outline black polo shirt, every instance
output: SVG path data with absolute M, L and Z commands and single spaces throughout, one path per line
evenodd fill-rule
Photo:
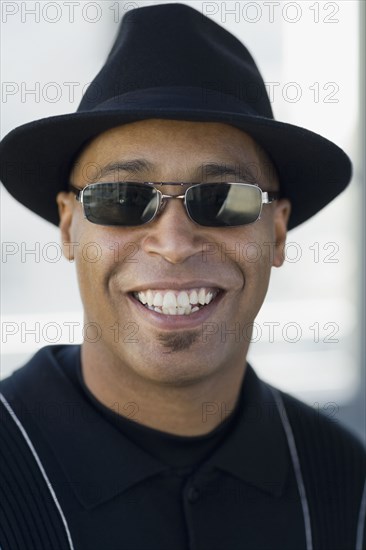
M 70 538 L 53 543 L 48 549 L 73 547 L 82 550 L 284 550 L 307 549 L 304 500 L 290 449 L 291 445 L 270 386 L 261 381 L 248 364 L 237 406 L 215 430 L 203 436 L 188 437 L 172 435 L 140 425 L 136 421 L 119 416 L 96 400 L 86 387 L 81 375 L 79 346 L 50 346 L 38 352 L 31 361 L 1 384 L 3 393 L 30 440 L 43 466 L 55 498 L 49 498 L 48 512 L 58 534 L 66 525 Z M 34 514 L 35 505 L 41 510 L 41 501 L 46 493 L 40 479 L 36 478 L 34 460 L 27 460 L 27 469 L 21 464 L 26 452 L 24 443 L 15 442 L 15 431 L 5 411 L 3 415 L 10 445 L 4 459 L 7 469 L 4 494 L 14 496 L 15 484 L 20 498 L 3 509 L 6 526 L 0 537 L 1 550 L 47 549 L 46 538 L 34 532 L 42 514 Z M 360 444 L 337 425 L 335 432 L 349 450 L 352 446 L 352 458 L 342 459 L 342 468 L 355 478 L 346 490 L 348 497 L 346 514 L 349 527 L 343 537 L 355 547 L 360 518 L 364 454 Z M 310 489 L 311 477 L 305 464 L 305 484 L 314 540 L 331 540 L 331 535 L 316 516 L 315 496 L 326 503 L 330 496 Z M 34 505 L 27 504 L 32 483 L 38 487 Z M 342 510 L 341 504 L 324 512 L 324 521 Z M 311 409 L 302 404 L 300 410 L 314 425 L 315 419 L 310 419 Z M 52 519 L 58 510 L 55 497 L 65 521 Z M 333 433 L 331 425 L 324 430 Z M 318 447 L 321 442 L 311 440 Z M 312 461 L 317 465 L 315 454 Z

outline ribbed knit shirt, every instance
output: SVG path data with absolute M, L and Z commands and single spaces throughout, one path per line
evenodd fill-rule
M 291 396 L 261 381 L 248 364 L 236 406 L 214 430 L 202 436 L 187 437 L 170 434 L 147 427 L 106 407 L 89 391 L 82 377 L 79 346 L 49 346 L 40 351 L 25 365 L 1 383 L 0 528 L 0 550 L 240 550 L 365 550 L 366 474 L 366 455 L 363 445 L 340 424 Z M 220 404 L 211 403 L 209 411 L 217 413 Z

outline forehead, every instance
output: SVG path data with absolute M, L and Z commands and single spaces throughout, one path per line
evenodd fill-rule
M 187 152 L 196 155 L 207 152 L 218 153 L 224 155 L 237 154 L 254 157 L 258 156 L 259 145 L 247 134 L 240 130 L 227 124 L 211 122 L 199 122 L 153 119 L 148 119 L 115 127 L 100 134 L 86 145 L 80 155 L 78 160 L 86 159 L 92 155 L 100 158 L 110 155 L 124 155 L 141 151 L 152 155 L 157 152 L 161 155 L 174 153 L 177 157 Z M 199 143 L 200 148 L 196 150 Z
M 86 145 L 76 160 L 72 173 L 72 179 L 80 184 L 100 179 L 97 175 L 106 166 L 119 162 L 141 161 L 138 172 L 141 176 L 163 178 L 169 178 L 171 171 L 178 177 L 178 171 L 182 179 L 190 177 L 190 173 L 198 173 L 205 165 L 213 163 L 223 166 L 230 166 L 237 173 L 247 172 L 260 174 L 259 181 L 265 176 L 266 181 L 271 180 L 274 173 L 272 164 L 260 146 L 247 134 L 241 130 L 228 124 L 211 122 L 200 122 L 154 119 L 150 119 L 118 126 L 101 133 Z M 85 173 L 89 174 L 88 178 L 84 178 Z M 138 173 L 132 169 L 131 173 Z M 131 167 L 137 164 L 132 162 Z

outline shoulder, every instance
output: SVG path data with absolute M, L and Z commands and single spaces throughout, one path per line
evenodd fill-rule
M 353 458 L 360 460 L 363 464 L 366 472 L 366 452 L 365 447 L 361 440 L 342 424 L 338 417 L 338 413 L 339 409 L 336 403 L 327 403 L 324 407 L 317 406 L 312 407 L 289 394 L 283 391 L 277 390 L 282 398 L 283 404 L 291 426 L 294 432 L 294 436 L 305 444 L 311 443 L 311 448 L 316 452 L 328 454 L 343 449 L 344 454 L 343 458 L 349 460 Z
M 37 380 L 37 388 L 32 387 L 28 389 L 34 390 L 38 388 L 40 390 L 45 379 L 52 376 L 62 373 L 61 362 L 63 366 L 75 363 L 77 356 L 80 352 L 80 345 L 50 345 L 42 348 L 36 353 L 23 365 L 16 369 L 7 377 L 0 381 L 0 391 L 6 393 L 11 386 L 15 386 Z
M 334 402 L 328 409 L 321 409 L 310 406 L 282 391 L 276 390 L 282 399 L 282 417 L 287 419 L 292 432 L 301 472 L 310 508 L 310 515 L 316 541 L 323 547 L 342 548 L 354 548 L 365 521 L 365 504 L 366 454 L 364 444 L 337 419 L 338 408 Z
M 286 415 L 291 428 L 305 484 L 308 486 L 311 499 L 328 506 L 331 501 L 341 503 L 343 507 L 349 506 L 348 513 L 352 510 L 355 517 L 360 507 L 366 479 L 366 452 L 363 443 L 339 421 L 336 414 L 338 409 L 334 403 L 328 411 L 310 406 L 283 391 L 277 390 L 282 398 L 283 407 L 282 416 Z
M 0 382 L 0 440 L 2 450 L 0 464 L 0 485 L 2 489 L 2 513 L 3 523 L 0 530 L 0 548 L 34 548 L 34 540 L 38 541 L 37 548 L 52 548 L 65 549 L 70 548 L 68 534 L 65 528 L 64 518 L 49 480 L 39 452 L 40 447 L 44 450 L 44 441 L 33 420 L 38 418 L 38 410 L 36 406 L 45 387 L 42 380 L 42 373 L 49 370 L 52 354 L 51 349 L 43 348 L 27 363 Z M 30 402 L 25 401 L 30 396 Z
M 1 419 L 12 425 L 19 423 L 31 430 L 42 422 L 52 417 L 52 410 L 55 415 L 65 401 L 77 401 L 79 395 L 74 382 L 69 373 L 74 369 L 74 363 L 80 350 L 79 346 L 58 345 L 60 346 L 48 346 L 41 349 L 25 364 L 12 372 L 12 374 L 0 382 L 0 409 Z M 2 437 L 6 436 L 3 432 Z

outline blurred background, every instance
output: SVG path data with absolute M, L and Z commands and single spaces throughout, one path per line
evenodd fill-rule
M 289 233 L 284 267 L 273 270 L 269 293 L 255 324 L 249 360 L 260 377 L 321 410 L 333 420 L 344 424 L 365 443 L 365 229 L 364 214 L 365 192 L 365 27 L 365 3 L 352 0 L 302 2 L 258 1 L 184 2 L 223 25 L 247 46 L 262 72 L 276 118 L 318 132 L 343 148 L 354 162 L 354 175 L 350 187 L 318 215 Z M 1 6 L 1 137 L 17 126 L 36 119 L 75 111 L 87 86 L 104 63 L 124 13 L 133 8 L 162 3 L 158 1 L 118 2 L 58 2 L 2 1 Z M 21 365 L 38 349 L 47 344 L 82 342 L 82 308 L 78 292 L 74 266 L 61 257 L 59 230 L 19 205 L 1 186 L 1 223 L 2 245 L 1 278 L 1 378 L 5 377 Z

